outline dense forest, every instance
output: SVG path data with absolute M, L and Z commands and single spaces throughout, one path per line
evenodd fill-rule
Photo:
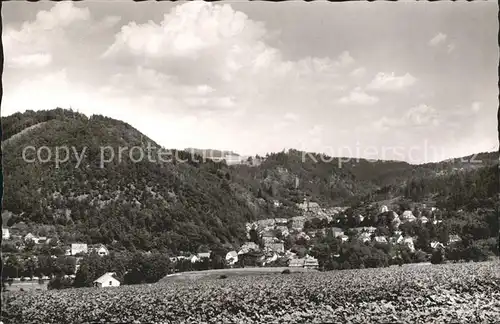
M 411 166 L 407 162 L 352 160 L 326 157 L 318 154 L 307 155 L 295 150 L 268 154 L 259 166 L 239 165 L 228 166 L 223 162 L 209 161 L 189 152 L 170 150 L 170 161 L 139 159 L 140 152 L 134 148 L 162 150 L 160 146 L 126 123 L 98 115 L 89 117 L 72 111 L 56 109 L 48 111 L 18 113 L 2 118 L 2 144 L 4 187 L 3 210 L 8 212 L 8 217 L 3 217 L 9 226 L 22 222 L 31 225 L 50 225 L 61 240 L 108 244 L 117 250 L 167 250 L 173 253 L 198 250 L 202 246 L 211 248 L 241 243 L 245 238 L 245 222 L 273 217 L 292 217 L 300 214 L 295 204 L 307 197 L 324 207 L 345 206 L 361 209 L 368 204 L 392 199 L 415 202 L 431 202 L 443 209 L 472 211 L 478 208 L 496 208 L 498 185 L 498 153 L 483 153 L 475 157 L 483 163 L 471 163 L 469 159 Z M 68 160 L 57 165 L 54 160 L 57 147 L 69 147 L 68 151 L 59 151 L 62 157 L 69 153 Z M 119 147 L 127 148 L 122 159 L 110 158 L 111 150 L 117 155 Z M 37 157 L 35 150 L 25 150 L 29 145 L 35 148 L 48 147 L 52 156 L 46 150 Z

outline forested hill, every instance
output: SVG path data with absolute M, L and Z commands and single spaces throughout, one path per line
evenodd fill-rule
M 231 166 L 199 157 L 185 151 L 170 151 L 173 155 L 172 161 L 162 162 L 154 155 L 137 163 L 138 149 L 130 156 L 131 147 L 160 148 L 157 144 L 126 123 L 102 116 L 87 116 L 67 110 L 57 109 L 48 111 L 29 111 L 2 118 L 2 144 L 4 187 L 3 209 L 10 214 L 9 225 L 22 221 L 27 223 L 57 225 L 63 239 L 116 245 L 131 250 L 138 249 L 145 250 L 166 247 L 174 252 L 195 250 L 204 245 L 209 246 L 238 243 L 245 239 L 244 223 L 251 220 L 275 217 L 290 217 L 300 214 L 295 205 L 306 196 L 324 206 L 355 205 L 397 197 L 401 197 L 417 201 L 431 198 L 450 208 L 491 204 L 498 190 L 498 153 L 486 153 L 481 156 L 485 162 L 470 167 L 471 163 L 440 163 L 415 166 L 404 162 L 362 160 L 345 162 L 291 150 L 267 155 L 258 166 L 239 165 Z M 44 163 L 38 160 L 34 151 L 26 151 L 26 159 L 36 161 L 31 163 L 23 161 L 23 149 L 29 146 L 37 148 L 45 146 L 51 149 L 52 159 Z M 54 162 L 55 148 L 65 146 L 69 148 L 69 159 L 57 167 Z M 109 162 L 101 164 L 101 151 L 105 152 Z M 120 160 L 117 153 L 120 147 L 125 149 Z M 111 149 L 116 156 L 110 160 Z M 47 156 L 47 151 L 41 153 L 43 159 Z M 282 205 L 276 208 L 275 201 Z

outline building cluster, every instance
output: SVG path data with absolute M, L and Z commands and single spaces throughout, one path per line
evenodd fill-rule
M 100 256 L 105 256 L 109 255 L 109 251 L 105 245 L 101 244 L 89 245 L 85 243 L 72 243 L 69 245 L 65 246 L 65 255 L 72 256 L 76 256 L 86 254 L 95 253 Z
M 253 228 L 263 241 L 265 252 L 275 253 L 279 256 L 288 256 L 289 251 L 284 250 L 284 238 L 292 236 L 297 240 L 303 239 L 307 241 L 321 234 L 324 236 L 330 234 L 339 239 L 343 243 L 356 240 L 363 243 L 373 242 L 374 243 L 384 244 L 405 245 L 413 252 L 415 251 L 414 245 L 417 239 L 416 237 L 404 236 L 402 232 L 398 230 L 400 225 L 409 222 L 419 222 L 423 224 L 432 221 L 434 225 L 442 222 L 434 217 L 430 219 L 418 211 L 414 214 L 411 210 L 405 210 L 400 215 L 386 206 L 381 206 L 379 213 L 389 215 L 392 227 L 396 229 L 392 235 L 376 235 L 376 228 L 372 226 L 357 227 L 346 229 L 329 225 L 322 228 L 311 230 L 304 230 L 305 223 L 314 219 L 321 221 L 326 220 L 323 224 L 341 223 L 341 217 L 348 217 L 341 213 L 348 208 L 342 207 L 322 208 L 318 203 L 309 201 L 306 199 L 301 203 L 297 204 L 298 209 L 302 211 L 302 215 L 293 217 L 289 219 L 280 218 L 266 219 L 246 224 L 247 235 L 250 240 L 250 232 Z M 449 242 L 431 242 L 431 248 L 440 248 L 461 239 L 456 235 L 452 235 Z M 362 215 L 356 215 L 354 218 L 356 222 L 360 224 L 364 221 L 366 217 Z M 434 215 L 437 210 L 435 207 L 429 208 L 430 214 Z M 301 264 L 300 261 L 293 261 L 294 264 Z

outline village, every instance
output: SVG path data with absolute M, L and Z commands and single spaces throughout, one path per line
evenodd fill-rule
M 239 248 L 228 252 L 225 256 L 225 268 L 252 266 L 264 267 L 275 266 L 283 266 L 294 268 L 319 269 L 320 264 L 316 258 L 310 254 L 312 246 L 298 250 L 297 246 L 304 245 L 318 237 L 329 235 L 333 236 L 341 245 L 356 241 L 362 244 L 386 244 L 406 246 L 410 252 L 415 252 L 415 243 L 417 237 L 406 235 L 399 229 L 402 224 L 415 222 L 422 224 L 429 222 L 437 225 L 442 221 L 435 218 L 437 209 L 433 207 L 427 209 L 425 214 L 431 217 L 424 216 L 422 212 L 418 211 L 416 216 L 412 210 L 405 210 L 399 215 L 384 205 L 380 207 L 379 214 L 384 215 L 390 215 L 391 231 L 381 229 L 374 226 L 360 226 L 346 228 L 345 223 L 347 207 L 322 208 L 318 203 L 305 200 L 296 206 L 303 215 L 290 218 L 277 218 L 265 219 L 246 224 L 247 240 Z M 109 255 L 110 251 L 106 245 L 102 244 L 89 245 L 81 242 L 75 242 L 67 244 L 61 244 L 57 238 L 34 235 L 30 232 L 22 236 L 16 225 L 12 228 L 2 228 L 2 241 L 10 244 L 11 249 L 5 249 L 7 259 L 11 254 L 23 255 L 34 263 L 38 263 L 38 254 L 42 254 L 44 250 L 48 249 L 52 259 L 64 258 L 75 264 L 72 272 L 64 276 L 73 279 L 78 270 L 83 256 L 94 253 L 101 257 Z M 209 249 L 204 252 L 183 254 L 169 257 L 172 264 L 189 263 L 194 265 L 210 260 L 213 256 Z M 121 284 L 111 273 L 104 273 L 94 282 L 94 286 L 116 286 Z M 457 235 L 450 235 L 448 242 L 442 242 L 434 241 L 430 242 L 430 249 L 441 249 L 454 242 L 461 241 Z M 15 277 L 13 282 L 44 280 L 49 280 L 48 276 L 37 276 L 32 272 L 29 277 Z M 369 223 L 367 217 L 360 215 L 354 215 L 354 223 L 361 225 Z M 174 271 L 187 271 L 196 269 L 190 266 L 182 268 L 177 267 Z M 287 246 L 287 242 L 294 241 L 294 247 Z M 274 201 L 275 207 L 280 207 L 280 202 Z
M 343 218 L 348 217 L 343 213 L 348 207 L 321 208 L 320 204 L 304 199 L 303 203 L 297 205 L 304 215 L 289 219 L 281 218 L 267 219 L 245 224 L 249 240 L 251 231 L 255 231 L 262 240 L 264 254 L 261 258 L 262 265 L 272 262 L 280 258 L 288 259 L 288 267 L 295 267 L 318 268 L 318 261 L 313 257 L 307 254 L 302 258 L 291 250 L 286 250 L 284 239 L 291 237 L 297 242 L 303 240 L 308 241 L 320 235 L 324 236 L 330 233 L 342 243 L 357 241 L 366 244 L 370 242 L 383 244 L 402 245 L 408 247 L 411 252 L 416 252 L 415 245 L 417 237 L 404 235 L 403 231 L 399 230 L 401 224 L 416 222 L 423 224 L 431 221 L 436 225 L 443 221 L 434 218 L 430 219 L 419 212 L 415 215 L 411 210 L 406 210 L 399 216 L 395 211 L 389 210 L 387 206 L 381 206 L 379 213 L 383 214 L 392 213 L 391 225 L 395 229 L 391 235 L 377 235 L 377 227 L 371 226 L 361 226 L 344 229 L 339 227 L 329 225 L 333 223 L 342 223 Z M 430 242 L 430 248 L 435 249 L 443 248 L 447 245 L 462 240 L 458 235 L 450 235 L 448 242 L 442 242 L 434 241 Z M 253 242 L 247 242 L 241 248 L 237 255 L 244 255 L 250 251 L 259 251 L 258 245 Z M 355 215 L 356 224 L 362 224 L 366 217 L 362 215 Z M 313 229 L 306 228 L 306 223 L 325 224 Z M 425 210 L 431 215 L 438 210 L 434 206 Z M 279 202 L 274 203 L 279 207 Z

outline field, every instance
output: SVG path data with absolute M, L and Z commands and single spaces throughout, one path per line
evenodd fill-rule
M 215 269 L 203 271 L 194 271 L 178 273 L 170 275 L 161 280 L 161 282 L 173 280 L 183 280 L 214 279 L 218 278 L 223 275 L 228 277 L 239 276 L 257 275 L 274 274 L 280 274 L 283 270 L 288 269 L 293 273 L 304 272 L 318 272 L 316 270 L 301 268 L 275 267 L 250 267 L 248 268 L 220 269 Z
M 89 288 L 58 291 L 7 292 L 2 300 L 3 323 L 203 323 L 412 323 L 497 323 L 500 318 L 500 262 L 470 263 L 335 271 L 323 273 L 319 272 L 238 276 L 221 279 L 206 278 L 202 280 L 164 280 L 156 284 L 103 289 Z
M 26 291 L 31 290 L 47 290 L 47 281 L 44 282 L 46 283 L 40 284 L 39 285 L 38 280 L 35 280 L 31 281 L 27 281 L 23 282 L 19 281 L 15 281 L 11 284 L 6 284 L 8 290 L 11 291 L 18 291 L 22 289 Z

